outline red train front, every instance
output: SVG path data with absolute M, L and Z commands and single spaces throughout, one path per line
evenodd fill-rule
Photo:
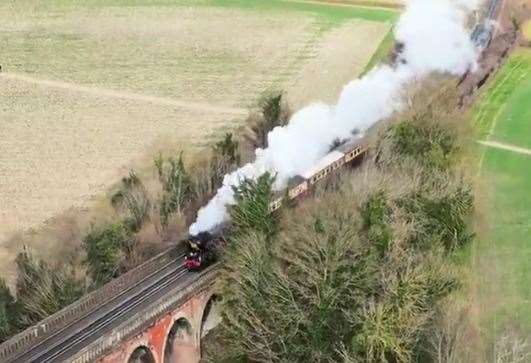
M 184 266 L 191 271 L 200 271 L 216 261 L 218 258 L 222 248 L 225 242 L 222 236 L 216 236 L 208 232 L 202 232 L 195 236 L 192 236 L 186 241 L 188 250 L 184 262 Z

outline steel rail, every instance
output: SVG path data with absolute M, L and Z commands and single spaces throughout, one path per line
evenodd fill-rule
M 102 357 L 112 353 L 121 343 L 141 334 L 151 327 L 157 320 L 173 311 L 187 302 L 191 297 L 202 293 L 206 290 L 211 288 L 218 273 L 219 263 L 215 263 L 204 270 L 186 275 L 181 280 L 179 284 L 174 286 L 163 292 L 163 296 L 157 296 L 153 299 L 124 319 L 115 326 L 111 330 L 106 332 L 90 343 L 80 349 L 76 346 L 76 350 L 64 355 L 64 360 L 74 363 L 87 363 L 96 361 Z
M 63 332 L 66 328 L 79 323 L 83 319 L 104 306 L 110 306 L 117 301 L 112 298 L 118 295 L 123 296 L 119 293 L 126 290 L 129 294 L 130 288 L 137 289 L 139 285 L 145 284 L 146 280 L 153 279 L 170 260 L 175 261 L 177 254 L 182 255 L 184 249 L 178 248 L 173 248 L 154 257 L 145 263 L 112 280 L 99 289 L 93 291 L 86 294 L 77 301 L 12 337 L 0 345 L 0 362 L 19 362 L 18 358 L 27 353 L 34 350 L 52 335 L 56 336 L 56 332 Z M 111 304 L 107 303 L 112 299 Z
M 109 302 L 85 314 L 71 323 L 67 326 L 48 337 L 37 345 L 10 360 L 16 362 L 29 355 L 30 361 L 40 357 L 77 334 L 81 330 L 91 326 L 95 321 L 89 321 L 83 326 L 78 327 L 77 330 L 71 333 L 62 340 L 54 342 L 50 345 L 45 345 L 52 340 L 78 324 L 83 320 L 95 315 L 95 320 L 99 319 L 98 314 L 104 311 L 104 314 L 109 314 L 114 312 L 119 309 L 130 301 L 156 286 L 163 279 L 173 274 L 178 271 L 182 270 L 182 265 L 180 261 L 184 257 L 183 253 L 163 266 L 159 269 L 133 285 L 127 289 L 120 292 L 109 300 Z M 176 266 L 158 278 L 152 279 L 173 265 Z M 136 291 L 138 287 L 140 287 L 148 282 L 146 286 Z M 28 361 L 26 358 L 24 361 Z
M 109 312 L 92 323 L 89 329 L 79 334 L 73 335 L 68 339 L 52 348 L 42 355 L 36 358 L 37 360 L 33 358 L 29 362 L 40 362 L 38 363 L 52 362 L 58 357 L 86 339 L 100 332 L 114 323 L 122 317 L 129 313 L 135 308 L 147 301 L 157 293 L 181 279 L 181 277 L 188 273 L 187 269 L 181 268 L 176 275 L 169 274 L 162 279 L 156 284 L 152 285 L 153 289 L 152 289 L 138 299 L 131 299 L 120 308 Z

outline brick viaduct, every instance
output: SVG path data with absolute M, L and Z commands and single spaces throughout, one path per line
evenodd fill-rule
M 175 284 L 160 290 L 162 294 L 132 313 L 128 314 L 119 324 L 113 324 L 95 339 L 77 347 L 65 346 L 64 351 L 71 348 L 72 354 L 68 353 L 67 358 L 54 358 L 47 360 L 31 356 L 32 349 L 39 346 L 45 351 L 51 349 L 50 338 L 62 334 L 76 340 L 83 332 L 82 328 L 74 329 L 81 316 L 94 317 L 93 322 L 98 318 L 97 312 L 100 307 L 131 287 L 142 283 L 147 277 L 155 275 L 165 267 L 182 265 L 182 256 L 176 257 L 174 252 L 167 251 L 141 266 L 114 280 L 38 324 L 15 336 L 0 346 L 0 362 L 18 362 L 65 361 L 78 363 L 95 362 L 108 363 L 112 362 L 125 363 L 131 362 L 154 363 L 176 362 L 174 363 L 198 363 L 201 355 L 201 338 L 219 322 L 218 307 L 219 298 L 214 293 L 214 280 L 217 273 L 217 266 L 212 266 L 199 273 L 181 273 Z M 119 309 L 111 310 L 112 315 L 121 313 Z M 121 300 L 132 299 L 125 294 Z
M 192 297 L 181 306 L 174 310 L 169 311 L 155 321 L 144 331 L 113 346 L 113 352 L 98 360 L 103 363 L 126 362 L 159 363 L 198 363 L 201 356 L 201 337 L 216 324 L 218 318 L 216 308 L 217 297 L 206 290 Z M 74 359 L 74 362 L 90 362 L 90 356 L 81 352 L 79 358 Z

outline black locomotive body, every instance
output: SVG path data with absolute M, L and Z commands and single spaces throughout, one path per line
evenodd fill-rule
M 202 232 L 195 236 L 191 236 L 185 241 L 188 250 L 185 259 L 184 264 L 187 269 L 193 271 L 198 271 L 208 266 L 217 260 L 226 242 L 222 233 L 217 233 L 215 234 L 207 232 Z

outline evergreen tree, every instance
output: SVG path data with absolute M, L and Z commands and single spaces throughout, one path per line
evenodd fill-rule
M 220 157 L 226 159 L 228 163 L 236 166 L 240 165 L 241 158 L 239 152 L 239 142 L 233 139 L 233 133 L 226 133 L 223 140 L 219 141 L 214 145 L 213 150 L 214 157 Z
M 221 186 L 224 176 L 239 167 L 241 163 L 241 157 L 239 151 L 239 142 L 234 139 L 232 133 L 226 133 L 224 139 L 215 144 L 212 150 L 212 157 L 210 163 L 210 181 L 212 189 L 216 190 Z
M 271 130 L 278 126 L 283 126 L 287 124 L 289 120 L 289 110 L 283 104 L 284 97 L 282 93 L 272 93 L 265 96 L 260 100 L 259 105 L 261 113 L 256 121 L 254 121 L 251 127 L 252 133 L 250 139 L 253 149 L 260 148 L 266 148 L 268 145 L 268 135 Z
M 95 228 L 83 239 L 83 246 L 87 255 L 86 260 L 89 272 L 93 280 L 97 285 L 101 285 L 107 282 L 111 279 L 118 276 L 121 271 L 121 264 L 124 258 L 126 249 L 130 247 L 131 237 L 125 227 L 121 224 L 111 224 L 101 228 Z
M 17 331 L 18 326 L 19 310 L 19 306 L 16 302 L 9 289 L 4 279 L 0 279 L 0 342 L 4 341 Z
M 142 182 L 135 172 L 136 171 L 131 170 L 129 176 L 122 178 L 122 182 L 119 190 L 111 196 L 111 203 L 116 210 L 126 214 L 124 224 L 130 228 L 133 233 L 139 231 L 143 224 L 149 217 L 149 210 L 151 206 L 147 191 Z
M 193 189 L 191 179 L 184 165 L 182 153 L 177 160 L 170 158 L 166 160 L 160 155 L 155 161 L 155 165 L 157 169 L 160 183 L 162 184 L 163 193 L 160 204 L 160 213 L 162 224 L 167 225 L 168 220 L 172 213 L 181 213 L 184 206 L 191 201 Z
M 231 209 L 230 213 L 233 226 L 236 233 L 246 233 L 250 231 L 256 231 L 268 236 L 273 236 L 277 229 L 277 222 L 275 216 L 270 213 L 269 206 L 272 199 L 273 192 L 272 188 L 275 178 L 266 172 L 255 181 L 248 179 L 242 182 L 239 186 L 234 188 L 236 204 Z

